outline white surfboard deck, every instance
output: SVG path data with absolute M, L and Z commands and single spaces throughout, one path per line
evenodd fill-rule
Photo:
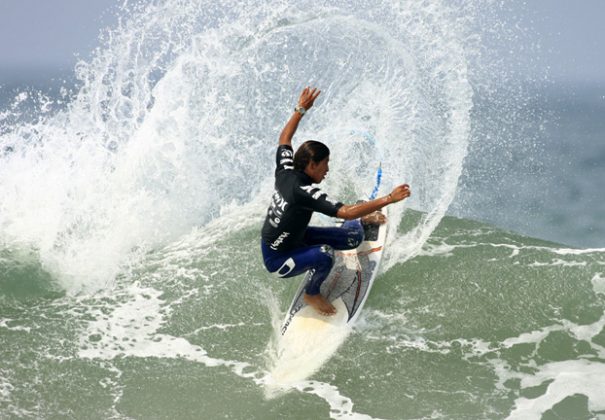
M 388 222 L 380 225 L 365 226 L 365 239 L 356 249 L 343 251 L 335 251 L 335 263 L 326 280 L 321 284 L 320 293 L 335 306 L 337 311 L 335 315 L 329 316 L 322 315 L 304 302 L 303 298 L 305 286 L 309 279 L 309 273 L 306 274 L 291 304 L 281 328 L 282 341 L 292 339 L 299 342 L 290 335 L 306 336 L 308 341 L 316 341 L 310 335 L 322 336 L 327 331 L 332 331 L 338 328 L 352 325 L 359 315 L 379 270 L 379 266 L 384 250 L 388 226 Z

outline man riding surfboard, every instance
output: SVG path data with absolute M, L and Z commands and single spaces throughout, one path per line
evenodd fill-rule
M 348 205 L 332 200 L 314 184 L 320 184 L 329 171 L 329 149 L 325 144 L 312 140 L 305 141 L 294 154 L 291 142 L 301 119 L 313 105 L 320 92 L 317 88 L 306 87 L 301 94 L 294 111 L 281 133 L 276 156 L 275 189 L 262 229 L 261 249 L 265 266 L 268 271 L 282 278 L 289 278 L 311 270 L 312 274 L 304 295 L 305 302 L 323 315 L 333 315 L 336 311 L 333 305 L 320 294 L 320 287 L 332 268 L 334 260 L 334 250 L 355 249 L 363 240 L 364 233 L 362 223 L 385 223 L 384 215 L 378 211 L 387 205 L 401 201 L 411 195 L 408 184 L 399 185 L 388 195 L 369 201 Z M 345 220 L 341 227 L 314 227 L 308 225 L 314 211 Z

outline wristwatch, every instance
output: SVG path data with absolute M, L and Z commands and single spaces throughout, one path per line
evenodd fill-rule
M 301 105 L 297 105 L 294 110 L 300 114 L 302 116 L 306 113 L 306 109 L 302 106 Z

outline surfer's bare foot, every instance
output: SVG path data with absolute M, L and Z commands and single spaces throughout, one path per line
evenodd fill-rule
M 329 302 L 320 294 L 314 295 L 310 295 L 305 293 L 303 298 L 306 303 L 312 307 L 321 314 L 327 316 L 333 316 L 336 312 L 336 308 Z
M 362 217 L 361 220 L 362 223 L 367 225 L 370 224 L 383 224 L 387 221 L 386 217 L 383 213 L 379 211 L 374 212 Z

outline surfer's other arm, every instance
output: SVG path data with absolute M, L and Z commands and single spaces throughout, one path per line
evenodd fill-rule
M 395 187 L 391 193 L 385 196 L 373 200 L 352 205 L 345 205 L 339 208 L 336 217 L 347 220 L 359 218 L 374 212 L 390 204 L 401 201 L 411 195 L 409 185 L 404 184 Z
M 301 94 L 294 112 L 293 113 L 280 134 L 279 143 L 281 145 L 291 145 L 292 138 L 297 129 L 299 123 L 306 111 L 307 111 L 312 107 L 315 100 L 319 95 L 321 91 L 316 88 L 305 87 Z

